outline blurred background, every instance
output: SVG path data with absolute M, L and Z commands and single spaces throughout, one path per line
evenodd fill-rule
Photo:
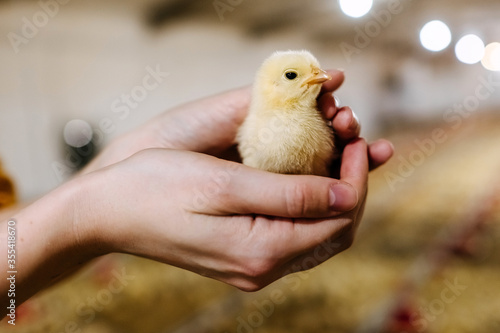
M 109 141 L 171 107 L 212 94 L 251 83 L 259 64 L 275 50 L 307 49 L 314 53 L 324 68 L 343 68 L 347 79 L 336 95 L 343 105 L 350 105 L 360 118 L 363 135 L 370 140 L 383 136 L 393 141 L 397 152 L 389 164 L 371 174 L 369 198 L 362 226 L 353 248 L 313 270 L 293 275 L 256 293 L 245 294 L 221 283 L 151 261 L 124 255 L 111 255 L 101 259 L 73 277 L 33 298 L 18 309 L 19 319 L 15 329 L 0 322 L 0 331 L 31 332 L 468 332 L 500 332 L 500 28 L 498 0 L 323 0 L 197 0 L 38 0 L 0 1 L 0 168 L 0 207 L 19 201 L 32 200 L 65 181 Z

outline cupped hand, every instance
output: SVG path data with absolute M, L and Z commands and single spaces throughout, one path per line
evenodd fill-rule
M 135 130 L 116 139 L 105 148 L 103 152 L 92 161 L 85 169 L 84 174 L 122 160 L 141 150 L 151 148 L 166 148 L 193 151 L 236 160 L 235 139 L 237 131 L 247 114 L 251 95 L 251 87 L 245 87 L 188 103 L 165 112 L 152 119 Z M 332 126 L 342 147 L 349 141 L 359 137 L 360 129 L 359 122 L 350 108 L 346 107 L 339 108 L 335 103 L 332 93 L 341 86 L 344 80 L 344 72 L 336 70 L 330 70 L 331 80 L 324 83 L 318 101 L 319 107 L 328 119 L 332 120 Z M 371 168 L 375 168 L 387 161 L 392 154 L 392 147 L 388 141 L 380 140 L 369 145 L 368 154 Z
M 165 149 L 150 149 L 142 151 L 119 163 L 78 178 L 85 184 L 89 196 L 79 201 L 89 205 L 80 207 L 74 223 L 81 240 L 97 241 L 97 245 L 104 252 L 125 252 L 157 260 L 223 281 L 244 290 L 257 290 L 288 273 L 303 269 L 301 263 L 305 258 L 314 257 L 316 265 L 350 246 L 364 206 L 368 170 L 367 145 L 361 138 L 346 145 L 339 180 L 313 176 L 276 174 L 254 169 L 241 164 L 194 152 Z

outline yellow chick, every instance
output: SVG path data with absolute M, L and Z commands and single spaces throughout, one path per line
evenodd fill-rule
M 334 138 L 332 130 L 317 107 L 316 99 L 321 89 L 321 84 L 331 78 L 320 66 L 316 58 L 309 51 L 278 51 L 265 60 L 256 75 L 249 112 L 237 134 L 238 149 L 244 164 L 256 168 L 276 173 L 295 174 L 311 174 L 325 176 L 329 175 L 329 166 L 334 156 Z

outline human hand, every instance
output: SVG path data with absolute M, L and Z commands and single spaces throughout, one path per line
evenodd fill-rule
M 79 198 L 73 227 L 85 248 L 100 249 L 101 254 L 112 252 L 126 252 L 174 265 L 230 284 L 244 290 L 257 290 L 288 273 L 303 269 L 301 261 L 317 252 L 317 247 L 323 244 L 321 256 L 315 259 L 318 264 L 350 246 L 364 207 L 368 169 L 367 146 L 363 139 L 359 139 L 346 145 L 339 180 L 313 176 L 274 174 L 203 154 L 177 150 L 155 149 L 144 150 L 119 163 L 72 180 L 83 187 L 84 197 Z
M 233 145 L 236 131 L 246 115 L 250 96 L 250 88 L 236 90 L 182 106 L 159 116 L 138 129 L 115 140 L 78 176 L 12 216 L 16 220 L 19 234 L 23 234 L 19 245 L 28 244 L 19 254 L 19 293 L 16 300 L 20 302 L 99 255 L 116 251 L 132 253 L 176 265 L 231 284 L 245 290 L 256 290 L 291 272 L 304 269 L 300 264 L 313 255 L 316 265 L 350 246 L 364 208 L 368 167 L 374 168 L 388 161 L 393 150 L 389 142 L 380 140 L 368 146 L 359 136 L 359 124 L 350 108 L 337 108 L 331 94 L 343 81 L 343 72 L 330 71 L 333 79 L 325 83 L 318 102 L 326 117 L 332 120 L 332 125 L 344 148 L 337 179 L 314 176 L 280 175 L 253 169 L 240 164 L 212 157 L 224 155 Z M 324 255 L 317 256 L 318 244 L 323 244 Z M 7 282 L 0 284 L 0 290 L 8 290 Z M 9 301 L 3 292 L 0 305 Z M 0 239 L 8 239 L 2 230 Z M 334 196 L 330 196 L 330 189 L 334 189 Z
M 286 175 L 270 173 L 208 155 L 185 151 L 161 149 L 144 150 L 121 162 L 88 174 L 78 176 L 13 215 L 18 233 L 23 235 L 18 245 L 24 249 L 18 253 L 16 302 L 21 303 L 40 290 L 52 284 L 94 258 L 110 252 L 126 252 L 162 261 L 223 281 L 244 290 L 256 290 L 289 273 L 317 265 L 350 246 L 364 208 L 368 170 L 367 145 L 361 138 L 347 144 L 344 150 L 339 179 L 305 175 Z M 7 291 L 10 286 L 6 280 L 0 284 L 2 306 L 8 305 Z M 7 227 L 0 230 L 0 239 L 7 240 Z M 8 242 L 0 242 L 0 247 L 6 249 Z M 1 223 L 6 227 L 7 219 Z
M 159 115 L 135 130 L 116 139 L 111 143 L 85 168 L 84 173 L 90 172 L 122 160 L 141 150 L 149 148 L 167 148 L 199 152 L 234 160 L 238 159 L 236 149 L 234 149 L 235 137 L 238 129 L 246 116 L 250 101 L 251 87 L 245 87 L 189 103 L 175 108 Z M 332 120 L 332 126 L 339 140 L 341 148 L 349 141 L 358 137 L 360 130 L 359 122 L 350 108 L 346 107 L 341 108 L 336 105 L 332 93 L 344 82 L 344 72 L 336 70 L 329 70 L 332 79 L 324 83 L 318 101 L 319 108 L 324 112 L 326 118 Z M 374 168 L 384 163 L 392 155 L 392 146 L 385 140 L 381 140 L 369 145 L 369 153 L 370 167 Z

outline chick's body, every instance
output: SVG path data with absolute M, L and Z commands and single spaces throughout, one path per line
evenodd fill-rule
M 334 142 L 332 129 L 328 126 L 322 114 L 317 108 L 316 99 L 320 91 L 322 82 L 330 79 L 327 73 L 320 69 L 318 61 L 308 51 L 287 51 L 275 53 L 265 61 L 257 73 L 252 94 L 252 99 L 248 115 L 238 132 L 237 138 L 239 151 L 245 165 L 277 173 L 296 174 L 311 174 L 327 176 L 329 165 L 334 156 Z

